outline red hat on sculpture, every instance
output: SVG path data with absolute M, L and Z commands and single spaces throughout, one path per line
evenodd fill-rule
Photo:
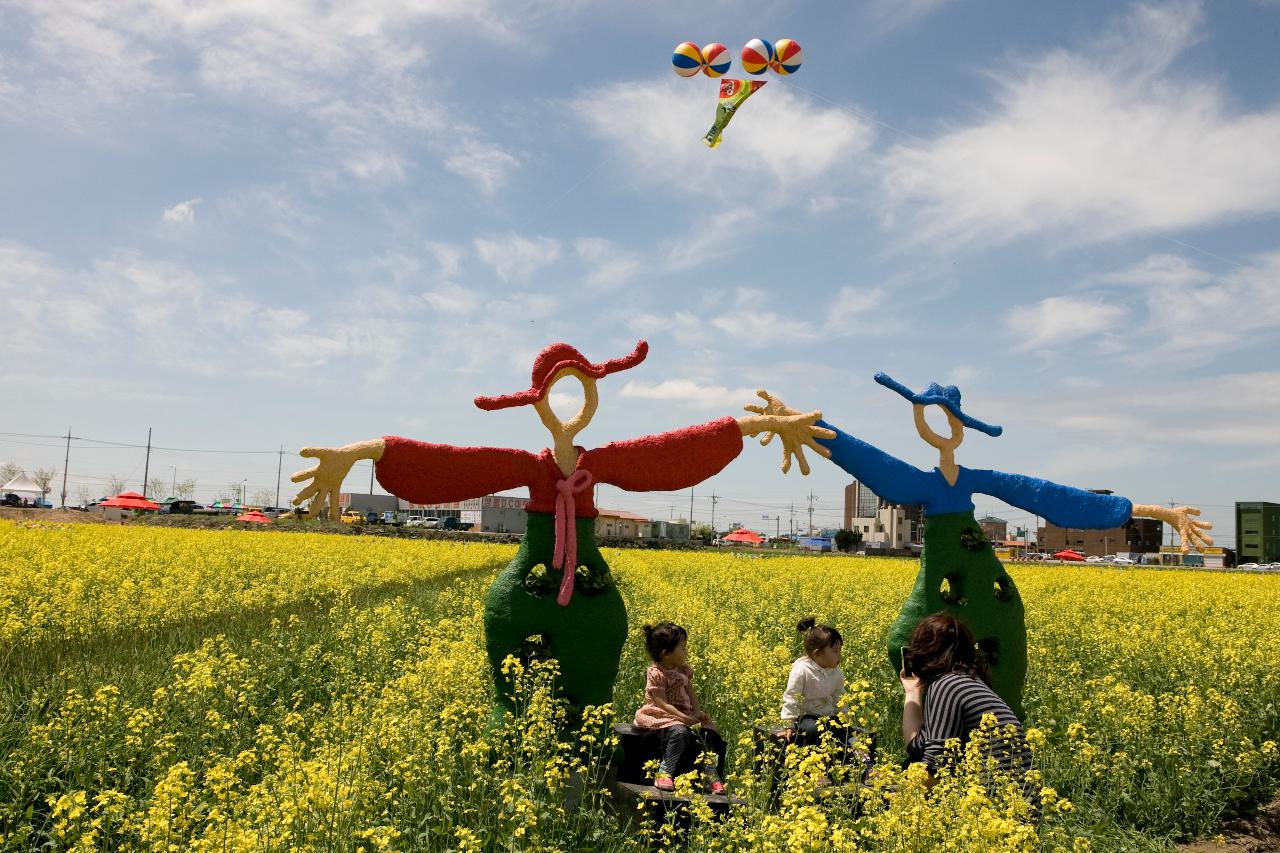
M 544 397 L 554 377 L 565 368 L 573 368 L 595 379 L 636 366 L 647 357 L 648 346 L 646 341 L 640 340 L 631 354 L 598 364 L 590 362 L 575 347 L 563 342 L 551 344 L 541 351 L 534 361 L 530 389 L 509 395 L 488 397 L 484 396 L 476 397 L 474 401 L 479 408 L 493 410 L 532 404 Z

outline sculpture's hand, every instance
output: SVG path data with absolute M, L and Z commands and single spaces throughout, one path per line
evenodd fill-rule
M 1182 553 L 1187 553 L 1193 548 L 1200 550 L 1213 544 L 1213 540 L 1204 531 L 1212 529 L 1212 523 L 1198 520 L 1194 517 L 1200 515 L 1200 509 L 1191 506 L 1167 507 L 1156 505 L 1134 504 L 1132 512 L 1132 516 L 1153 518 L 1169 523 L 1179 534 Z
M 803 450 L 806 446 L 821 456 L 830 458 L 830 451 L 815 442 L 815 438 L 835 438 L 835 432 L 815 425 L 822 416 L 821 411 L 802 413 L 787 406 L 783 401 L 762 389 L 756 393 L 765 401 L 765 405 L 748 405 L 744 407 L 746 411 L 754 413 L 754 417 L 740 418 L 739 422 L 743 435 L 753 436 L 764 432 L 760 444 L 767 445 L 775 434 L 781 437 L 783 445 L 782 472 L 789 473 L 793 454 L 798 461 L 802 475 L 809 475 L 810 469 Z
M 1213 539 L 1204 532 L 1213 528 L 1212 523 L 1198 520 L 1192 517 L 1202 514 L 1199 508 L 1188 506 L 1172 508 L 1171 513 L 1175 519 L 1169 523 L 1174 525 L 1180 538 L 1181 551 L 1185 554 L 1192 548 L 1198 551 L 1213 545 Z
M 339 495 L 342 484 L 354 463 L 363 459 L 371 459 L 376 462 L 381 456 L 385 446 L 382 438 L 335 448 L 305 447 L 299 451 L 300 456 L 318 459 L 316 466 L 291 474 L 291 481 L 297 483 L 310 480 L 293 499 L 292 503 L 297 506 L 310 499 L 308 516 L 317 517 L 327 502 L 331 520 L 340 520 Z

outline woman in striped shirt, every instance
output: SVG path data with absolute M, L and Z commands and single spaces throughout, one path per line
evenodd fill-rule
M 912 633 L 909 645 L 903 649 L 904 666 L 900 678 L 905 693 L 902 730 L 909 760 L 926 764 L 931 774 L 936 774 L 947 758 L 945 746 L 949 739 L 957 739 L 963 748 L 986 714 L 994 714 L 1000 733 L 986 742 L 985 751 L 996 759 L 999 770 L 1020 779 L 1032 768 L 1031 758 L 1022 723 L 991 687 L 988 662 L 984 653 L 978 650 L 972 633 L 962 621 L 949 613 L 939 612 L 925 617 Z M 1024 792 L 1035 806 L 1038 798 L 1033 786 L 1024 783 Z

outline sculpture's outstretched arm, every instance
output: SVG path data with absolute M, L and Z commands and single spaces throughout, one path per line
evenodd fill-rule
M 745 411 L 753 413 L 753 417 L 739 418 L 739 426 L 744 436 L 753 436 L 764 433 L 760 441 L 761 446 L 767 446 L 776 434 L 781 437 L 783 446 L 782 472 L 787 473 L 790 468 L 793 454 L 798 461 L 802 475 L 809 475 L 810 469 L 803 450 L 806 446 L 825 458 L 830 458 L 831 451 L 817 443 L 818 438 L 835 439 L 835 432 L 817 425 L 823 416 L 819 410 L 807 413 L 792 409 L 779 399 L 764 389 L 759 389 L 756 394 L 764 400 L 765 405 L 751 404 L 744 406 Z

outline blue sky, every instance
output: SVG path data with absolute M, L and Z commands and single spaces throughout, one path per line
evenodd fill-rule
M 531 409 L 482 413 L 471 397 L 524 389 L 533 355 L 549 341 L 567 340 L 598 361 L 651 341 L 645 364 L 601 382 L 601 412 L 580 441 L 589 446 L 736 413 L 761 386 L 924 468 L 938 461 L 914 433 L 908 404 L 871 381 L 879 369 L 910 385 L 956 382 L 971 413 L 1006 428 L 998 440 L 970 431 L 957 461 L 1124 493 L 1140 502 L 1197 501 L 1230 545 L 1232 501 L 1280 498 L 1280 5 L 1269 3 L 1042 4 L 944 1 L 593 4 L 568 0 L 188 3 L 174 0 L 0 2 L 0 298 L 6 308 L 0 458 L 61 468 L 61 445 L 35 436 L 63 433 L 125 443 L 202 450 L 272 450 L 398 434 L 442 442 L 542 448 L 546 436 Z M 806 54 L 800 73 L 770 82 L 744 106 L 714 152 L 699 142 L 714 118 L 715 82 L 673 75 L 668 54 L 680 40 L 740 46 L 754 36 L 798 39 Z M 734 464 L 695 492 L 695 518 L 708 518 L 715 489 L 718 519 L 754 524 L 814 491 L 820 524 L 838 520 L 846 474 L 820 461 L 809 478 L 780 474 L 774 448 L 748 447 Z M 163 450 L 153 455 L 152 475 L 195 478 L 205 499 L 235 480 L 275 490 L 275 456 Z M 134 449 L 74 442 L 70 492 L 115 473 L 140 486 L 142 455 Z M 688 495 L 626 495 L 604 488 L 601 503 L 663 517 L 687 514 Z M 348 482 L 367 488 L 367 467 Z

